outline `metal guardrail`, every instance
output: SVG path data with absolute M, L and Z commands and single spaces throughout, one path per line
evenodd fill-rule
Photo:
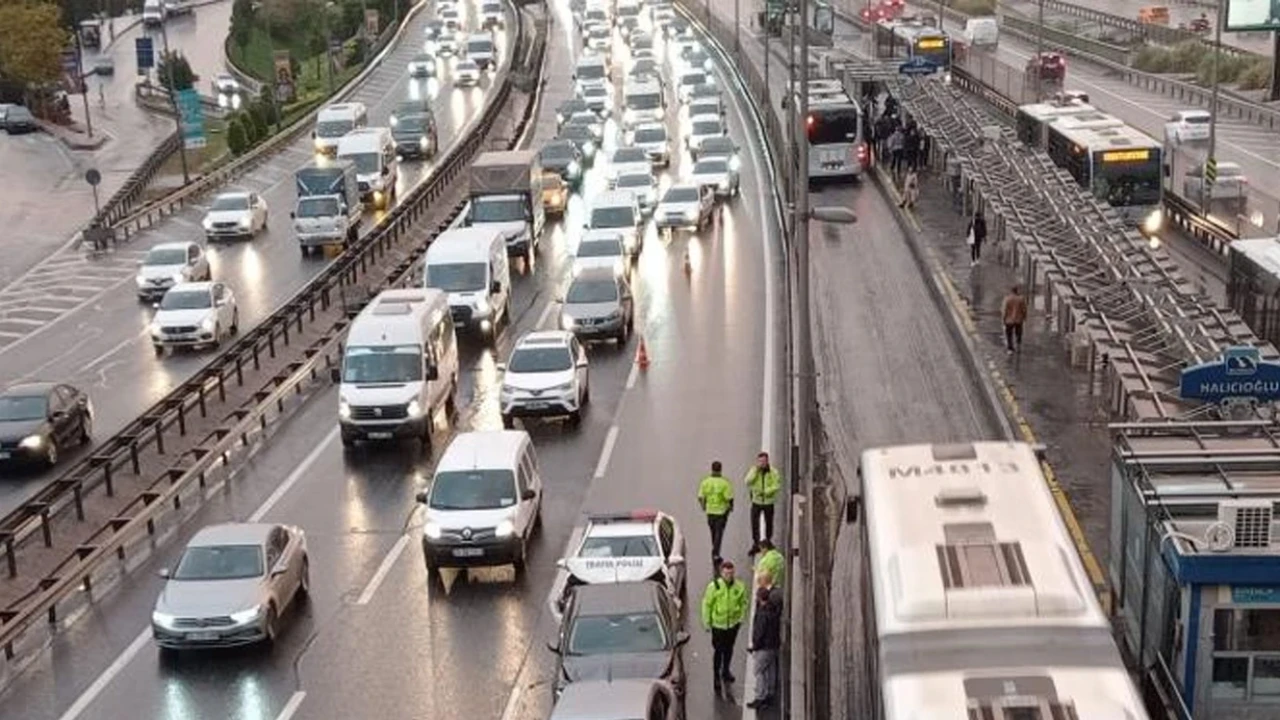
M 1128 66 L 1132 52 L 1130 48 L 1100 41 L 1068 32 L 1046 25 L 1043 33 L 1045 43 L 1051 47 L 1075 50 L 1106 59 L 1111 62 Z M 1007 13 L 1000 16 L 1002 30 L 1022 36 L 1035 36 L 1038 27 L 1037 23 Z
M 171 117 L 177 116 L 168 92 L 164 87 L 153 85 L 145 82 L 135 83 L 135 101 L 149 111 Z M 218 104 L 216 100 L 202 95 L 200 99 L 206 115 L 220 118 L 228 114 L 228 110 Z
M 405 282 L 433 235 L 422 234 L 416 224 L 459 190 L 458 182 L 477 153 L 483 151 L 511 96 L 512 89 L 504 72 L 502 84 L 490 94 L 474 131 L 459 139 L 426 182 L 418 186 L 389 215 L 388 221 L 348 250 L 277 311 L 193 377 L 19 509 L 0 520 L 0 539 L 11 578 L 19 574 L 18 559 L 25 538 L 39 531 L 45 548 L 53 546 L 52 520 L 72 508 L 82 518 L 84 493 L 101 485 L 111 492 L 113 471 L 128 466 L 139 472 L 139 452 L 153 445 L 163 456 L 166 431 L 176 425 L 185 434 L 187 417 L 206 416 L 206 405 L 214 395 L 224 395 L 232 380 L 243 386 L 247 366 L 257 367 L 263 352 L 275 356 L 277 340 L 286 344 L 319 315 L 344 315 L 295 361 L 268 382 L 198 445 L 175 456 L 173 463 L 117 515 L 73 547 L 52 573 L 33 581 L 31 590 L 0 613 L 0 643 L 11 660 L 20 637 L 43 618 L 55 624 L 59 603 L 92 588 L 92 573 L 101 566 L 126 560 L 126 547 L 132 542 L 145 542 L 155 534 L 157 516 L 170 508 L 181 509 L 181 492 L 205 481 L 208 472 L 238 444 L 244 444 L 252 432 L 265 429 L 271 415 L 282 416 L 286 399 L 316 378 L 318 368 L 333 362 L 333 352 L 340 347 L 346 307 L 335 302 L 389 257 L 391 247 L 405 239 L 415 246 L 386 276 L 393 282 Z M 538 55 L 537 67 L 542 67 L 546 45 L 547 23 L 541 22 L 536 37 L 530 38 L 524 14 L 516 11 L 517 27 L 514 48 L 532 40 Z M 532 121 L 535 104 L 532 95 L 510 137 L 519 138 Z M 445 228 L 461 210 L 462 202 L 454 202 L 439 230 Z
M 1124 30 L 1148 43 L 1162 45 L 1174 45 L 1184 42 L 1196 42 L 1212 49 L 1215 45 L 1213 40 L 1202 35 L 1173 27 L 1139 22 L 1135 19 L 1119 16 L 1058 0 L 1044 0 L 1044 8 L 1048 11 L 1076 17 L 1110 27 Z M 1263 57 L 1258 54 L 1228 45 L 1224 44 L 1219 48 L 1224 55 L 1243 57 Z

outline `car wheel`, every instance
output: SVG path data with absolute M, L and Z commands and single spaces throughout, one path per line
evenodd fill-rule
M 213 339 L 210 344 L 214 349 L 220 347 L 222 339 L 222 332 L 220 324 L 216 324 L 213 333 Z
M 569 414 L 569 422 L 573 427 L 577 427 L 581 425 L 583 417 L 583 412 L 581 408 L 578 409 Z
M 50 437 L 48 441 L 48 447 L 46 454 L 45 462 L 48 467 L 53 467 L 58 463 L 59 453 L 57 443 L 54 438 Z
M 311 254 L 311 250 L 309 246 L 303 245 L 299 246 L 301 256 L 304 258 L 308 258 Z
M 163 357 L 165 353 L 165 349 L 163 345 L 155 344 L 153 346 L 155 353 L 156 357 Z
M 456 415 L 458 411 L 456 402 L 457 384 L 456 378 L 452 380 L 450 391 L 446 399 L 445 407 L 447 417 L 453 419 Z
M 87 412 L 81 417 L 80 430 L 80 441 L 82 445 L 89 445 L 92 441 L 92 416 Z
M 356 442 L 355 438 L 344 433 L 345 434 L 341 434 L 341 442 L 344 449 L 348 450 L 352 449 L 356 446 Z
M 504 429 L 514 429 L 515 424 L 513 416 L 506 414 L 502 414 L 502 422 Z
M 277 622 L 278 618 L 275 606 L 273 604 L 268 606 L 267 612 L 263 623 L 264 645 L 269 647 L 275 643 L 277 636 Z
M 527 540 L 522 540 L 521 543 L 519 553 L 513 562 L 515 573 L 518 578 L 526 576 L 527 566 Z
M 590 403 L 590 388 L 589 384 L 584 388 L 580 402 L 580 405 L 584 407 Z

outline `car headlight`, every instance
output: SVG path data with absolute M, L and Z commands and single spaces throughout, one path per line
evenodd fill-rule
M 719 188 L 725 190 L 729 189 L 730 185 L 728 179 L 723 179 L 718 182 Z
M 498 538 L 506 538 L 512 536 L 515 531 L 514 523 L 510 519 L 499 522 L 495 529 L 495 536 Z
M 154 611 L 152 615 L 152 623 L 163 628 L 172 629 L 176 622 L 176 616 L 166 613 Z
M 571 161 L 567 167 L 567 174 L 571 177 L 577 177 L 581 171 L 581 167 L 577 161 Z
M 258 605 L 248 609 L 231 613 L 230 617 L 234 623 L 239 624 L 248 623 L 258 619 L 262 614 L 262 606 Z
M 161 335 L 162 331 L 162 326 L 158 322 L 154 321 L 149 324 L 149 331 L 152 336 L 157 336 Z
M 173 283 L 180 283 L 184 281 L 186 277 L 182 271 L 175 273 L 170 278 Z
M 207 332 L 211 332 L 215 328 L 216 321 L 214 317 L 207 317 L 202 320 L 200 325 L 203 330 Z
M 351 415 L 351 409 L 349 403 L 344 399 L 340 399 L 339 406 L 339 410 L 338 410 L 340 418 L 345 419 L 350 419 Z
M 209 231 L 213 229 L 213 224 L 211 218 L 205 217 L 202 221 L 202 226 L 205 231 Z
M 563 313 L 561 319 L 561 325 L 564 330 L 572 330 L 576 325 L 576 320 L 572 316 L 567 313 Z
M 656 111 L 656 118 L 660 121 L 665 118 L 665 108 L 658 108 Z
M 45 441 L 43 435 L 37 434 L 33 434 L 22 439 L 20 446 L 25 449 L 32 450 L 37 450 L 42 447 Z
M 595 151 L 595 146 L 593 142 L 589 141 L 584 143 L 583 150 L 584 154 L 588 156 L 593 156 Z
M 566 118 L 565 117 L 563 113 L 557 113 L 556 117 L 557 119 L 557 123 L 559 124 L 563 124 Z
M 568 394 L 574 390 L 574 382 L 568 382 L 551 388 L 547 391 L 554 394 Z
M 147 283 L 147 279 L 141 275 L 136 275 L 135 278 L 135 283 L 138 288 L 144 287 Z
M 418 399 L 415 398 L 407 403 L 406 411 L 409 417 L 414 418 L 420 417 L 422 414 L 422 409 Z
M 430 539 L 439 539 L 442 535 L 442 529 L 438 523 L 429 521 L 424 524 L 424 535 Z
M 242 229 L 247 229 L 251 226 L 251 222 L 249 218 L 242 218 L 237 221 L 238 228 L 239 227 Z
M 425 136 L 420 138 L 419 144 L 421 148 L 425 150 L 429 145 L 429 139 Z
M 740 168 L 741 162 L 739 157 L 735 155 L 731 158 L 729 162 L 729 166 L 731 170 L 737 172 Z
M 393 127 L 394 126 L 398 125 L 398 118 L 394 115 L 393 114 L 390 118 L 390 123 Z
M 475 306 L 476 311 L 481 314 L 484 314 L 489 312 L 491 308 L 486 298 L 482 297 L 477 299 Z
M 630 122 L 634 121 L 636 117 L 636 112 L 631 109 L 627 109 L 624 114 L 625 121 Z
M 317 137 L 314 141 L 314 146 L 317 151 L 323 150 L 326 146 L 324 142 L 321 138 Z

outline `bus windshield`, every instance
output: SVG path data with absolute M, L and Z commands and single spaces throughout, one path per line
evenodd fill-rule
M 1097 151 L 1093 153 L 1093 168 L 1091 190 L 1095 197 L 1115 207 L 1154 205 L 1160 201 L 1161 177 L 1161 167 L 1160 152 L 1153 150 L 1133 153 L 1135 159 L 1129 159 L 1125 153 Z
M 840 144 L 857 143 L 859 124 L 859 114 L 855 108 L 843 108 L 826 110 L 811 110 L 809 115 L 807 131 L 810 145 Z

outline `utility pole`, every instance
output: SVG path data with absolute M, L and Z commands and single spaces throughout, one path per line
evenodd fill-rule
M 322 9 L 323 30 L 325 35 L 325 51 L 324 55 L 326 66 L 329 93 L 332 95 L 335 91 L 333 70 L 334 60 L 332 50 L 332 35 L 330 27 L 330 20 L 329 16 L 334 5 L 332 1 L 328 0 L 322 0 L 321 11 Z
M 741 50 L 740 49 L 740 0 L 734 0 L 734 53 L 735 61 L 740 61 Z
M 161 18 L 161 31 L 163 47 L 163 55 L 166 69 L 169 98 L 175 114 L 175 121 L 177 128 L 182 171 L 185 185 L 190 183 L 188 162 L 182 124 L 182 112 L 177 101 L 177 91 L 174 79 L 173 68 L 175 56 L 170 52 L 167 36 L 166 18 Z
M 86 120 L 87 134 L 91 140 L 94 135 L 88 98 L 88 92 L 83 63 L 83 48 L 78 26 L 77 27 L 75 33 L 76 56 L 77 62 L 77 87 L 81 92 Z M 99 44 L 102 45 L 100 38 Z M 99 38 L 101 37 L 99 30 Z
M 1038 0 L 1038 13 L 1036 37 L 1036 51 L 1035 60 L 1033 67 L 1035 70 L 1035 101 L 1038 102 L 1042 99 L 1043 73 L 1041 65 L 1043 58 L 1044 36 L 1044 20 L 1045 0 Z
M 1222 30 L 1225 15 L 1222 1 L 1218 5 L 1215 26 L 1215 40 L 1212 53 L 1210 78 L 1211 82 L 1210 123 L 1207 155 L 1201 173 L 1201 211 L 1207 216 L 1211 208 L 1212 188 L 1216 180 L 1216 129 L 1218 117 L 1220 86 L 1219 68 L 1221 56 Z

